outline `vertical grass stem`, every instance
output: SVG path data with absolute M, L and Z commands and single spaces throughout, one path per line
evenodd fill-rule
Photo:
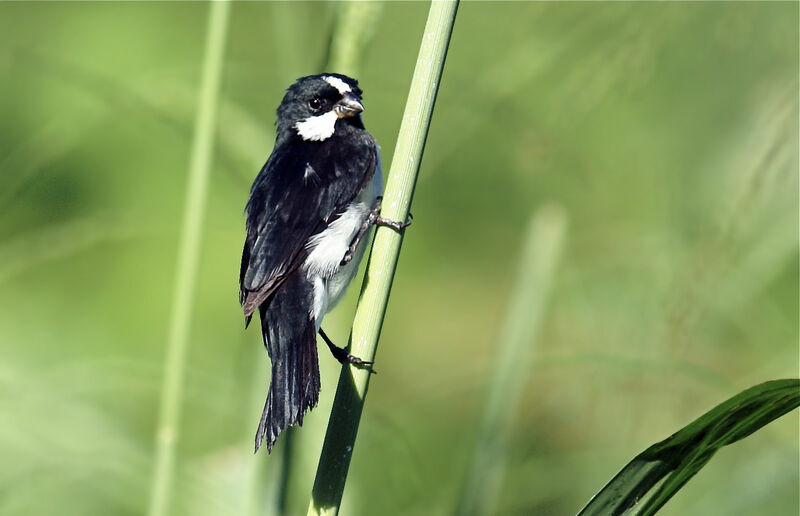
M 179 244 L 169 332 L 167 341 L 160 409 L 156 437 L 155 467 L 148 515 L 153 516 L 162 516 L 169 513 L 169 509 L 175 466 L 175 447 L 180 431 L 180 410 L 183 393 L 184 370 L 188 348 L 188 337 L 195 290 L 207 193 L 209 172 L 213 148 L 213 139 L 230 4 L 226 1 L 210 2 L 206 42 L 203 64 L 200 94 L 196 115 L 185 204 Z
M 432 1 L 420 49 L 384 195 L 382 216 L 397 220 L 406 220 L 408 214 L 448 46 L 459 1 Z M 368 370 L 343 365 L 337 389 L 309 506 L 308 515 L 334 515 L 338 513 L 370 376 Z M 354 321 L 350 342 L 352 353 L 368 360 L 374 359 L 403 235 L 383 227 L 377 229 Z
M 336 13 L 330 45 L 328 52 L 329 57 L 324 71 L 341 73 L 357 78 L 364 54 L 372 39 L 384 6 L 382 2 L 342 2 L 336 4 Z
M 566 216 L 560 207 L 551 205 L 540 208 L 531 219 L 524 240 L 524 247 L 499 344 L 498 355 L 489 386 L 484 415 L 473 457 L 463 488 L 456 513 L 460 515 L 492 514 L 502 481 L 508 449 L 508 442 L 526 381 L 529 377 L 534 354 L 535 340 L 561 251 L 566 227 Z

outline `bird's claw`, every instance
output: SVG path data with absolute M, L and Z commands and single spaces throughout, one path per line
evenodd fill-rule
M 413 220 L 413 216 L 409 213 L 409 219 L 404 222 L 400 222 L 389 219 L 382 217 L 377 217 L 375 223 L 379 226 L 390 227 L 396 231 L 401 232 L 406 228 L 411 225 Z
M 353 251 L 350 249 L 348 249 L 345 254 L 341 262 L 340 261 L 340 266 L 344 266 L 346 265 L 352 260 L 353 256 Z

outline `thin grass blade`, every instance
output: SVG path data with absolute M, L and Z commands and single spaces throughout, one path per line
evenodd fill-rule
M 504 474 L 509 439 L 526 379 L 529 377 L 536 343 L 535 338 L 548 297 L 563 243 L 566 227 L 566 216 L 562 208 L 551 204 L 540 209 L 531 217 L 526 234 L 524 247 L 499 345 L 497 363 L 493 370 L 483 418 L 471 465 L 467 474 L 456 514 L 463 515 L 490 514 L 495 505 Z
M 578 516 L 601 515 L 619 515 L 635 509 L 635 514 L 642 516 L 654 514 L 706 464 L 720 448 L 744 438 L 776 419 L 800 406 L 800 379 L 784 379 L 766 382 L 750 388 L 722 403 L 665 440 L 655 444 L 637 456 L 627 465 L 585 506 Z M 658 489 L 648 497 L 648 493 L 660 483 Z
M 185 207 L 179 245 L 169 334 L 167 343 L 161 401 L 156 438 L 155 470 L 148 514 L 152 516 L 161 516 L 169 513 L 175 466 L 175 448 L 180 432 L 180 409 L 182 401 L 185 364 L 188 352 L 188 339 L 199 258 L 210 167 L 213 153 L 213 141 L 229 12 L 229 3 L 224 1 L 210 3 L 206 44 L 195 130 L 193 140 Z

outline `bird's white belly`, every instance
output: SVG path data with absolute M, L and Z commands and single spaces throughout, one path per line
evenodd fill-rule
M 314 286 L 314 301 L 310 315 L 315 321 L 317 330 L 319 330 L 323 316 L 334 307 L 343 296 L 356 273 L 367 246 L 369 238 L 367 233 L 358 246 L 350 262 L 344 266 L 340 265 L 351 243 L 369 214 L 371 209 L 382 190 L 382 178 L 379 160 L 371 181 L 345 211 L 323 231 L 311 237 L 307 245 L 309 254 L 304 263 L 304 267 Z

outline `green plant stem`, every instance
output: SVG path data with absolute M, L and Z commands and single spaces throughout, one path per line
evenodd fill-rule
M 433 108 L 458 5 L 457 1 L 432 1 L 421 45 L 384 195 L 382 216 L 395 220 L 407 219 Z M 369 381 L 370 371 L 347 365 L 342 368 L 312 493 L 308 514 L 334 515 L 338 513 Z M 368 360 L 374 359 L 403 236 L 388 228 L 380 227 L 376 233 L 350 337 L 351 353 Z
M 183 392 L 184 371 L 188 348 L 188 337 L 195 290 L 208 185 L 208 179 L 213 147 L 213 139 L 229 13 L 229 3 L 225 1 L 211 2 L 210 7 L 200 93 L 193 139 L 185 206 L 179 244 L 169 333 L 167 342 L 160 410 L 156 438 L 155 466 L 149 510 L 150 516 L 162 516 L 170 512 L 169 508 L 175 467 L 175 447 L 180 431 L 180 409 Z
M 353 2 L 339 2 L 335 4 L 336 9 L 335 13 L 334 27 L 328 52 L 329 57 L 324 71 L 340 73 L 357 78 L 364 53 L 373 36 L 383 9 L 383 2 L 378 2 L 355 1 Z
M 498 347 L 498 357 L 493 367 L 484 414 L 472 462 L 463 487 L 457 513 L 461 515 L 491 514 L 495 505 L 505 468 L 509 440 L 526 381 L 530 375 L 534 355 L 535 341 L 563 244 L 566 227 L 566 216 L 562 208 L 551 205 L 540 208 L 530 220 L 524 241 L 524 247 L 518 271 L 513 281 L 515 285 Z

